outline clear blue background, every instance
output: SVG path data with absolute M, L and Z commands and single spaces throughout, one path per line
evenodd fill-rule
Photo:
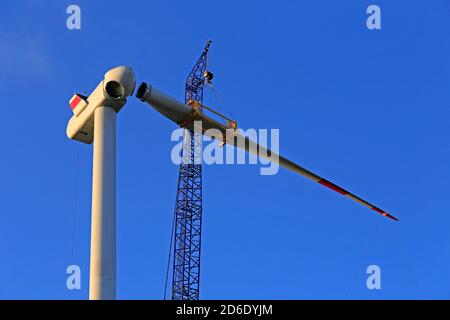
M 284 169 L 276 176 L 259 176 L 259 166 L 249 165 L 204 166 L 204 211 L 201 292 L 202 299 L 332 299 L 450 298 L 450 142 L 450 4 L 444 0 L 422 1 L 197 1 L 75 1 L 82 9 L 82 30 L 70 32 L 66 27 L 68 1 L 16 1 L 0 2 L 0 138 L 0 299 L 87 299 L 88 291 L 92 147 L 67 140 L 64 129 L 71 114 L 68 102 L 75 91 L 89 93 L 101 79 L 105 71 L 117 65 L 133 65 L 139 81 L 147 81 L 182 100 L 185 79 L 208 38 L 212 39 L 211 66 L 221 98 L 244 128 L 280 128 L 281 153 L 380 206 L 399 218 L 398 224 Z M 175 125 L 133 97 L 118 116 L 118 299 L 162 299 L 176 186 L 177 168 L 170 160 L 170 135 Z M 382 31 L 371 31 L 366 28 L 366 9 L 371 3 L 382 6 Z M 66 266 L 77 263 L 82 269 L 82 290 L 66 290 Z M 382 269 L 382 290 L 368 290 L 366 268 L 373 263 Z

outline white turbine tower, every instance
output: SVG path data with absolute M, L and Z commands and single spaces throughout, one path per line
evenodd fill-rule
M 94 141 L 93 160 L 92 207 L 90 273 L 89 296 L 90 300 L 111 300 L 116 298 L 116 113 L 126 104 L 126 98 L 133 94 L 136 83 L 133 70 L 128 67 L 121 66 L 110 70 L 105 74 L 104 78 L 88 98 L 76 93 L 70 101 L 70 105 L 74 113 L 67 126 L 67 136 L 71 139 L 90 144 Z

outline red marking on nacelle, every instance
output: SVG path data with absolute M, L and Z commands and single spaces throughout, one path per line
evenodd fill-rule
M 76 94 L 70 102 L 70 106 L 72 110 L 75 109 L 81 100 L 81 97 L 77 95 Z

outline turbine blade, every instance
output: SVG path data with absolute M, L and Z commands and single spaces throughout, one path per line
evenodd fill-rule
M 279 165 L 295 172 L 328 188 L 343 195 L 380 214 L 393 220 L 398 221 L 398 219 L 374 205 L 351 193 L 339 186 L 327 180 L 312 172 L 256 143 L 244 136 L 240 134 L 240 130 L 235 131 L 228 126 L 220 123 L 205 115 L 196 109 L 180 102 L 148 84 L 142 83 L 137 91 L 136 95 L 141 101 L 145 101 L 151 105 L 155 110 L 184 128 L 200 132 L 211 137 L 216 138 L 208 129 L 216 129 L 222 134 L 223 142 L 244 150 L 248 152 L 272 161 L 277 161 Z M 200 128 L 196 123 L 201 123 Z M 215 115 L 220 115 L 216 111 Z
M 278 158 L 278 164 L 281 166 L 299 174 L 328 188 L 347 197 L 360 204 L 384 216 L 393 220 L 398 221 L 398 219 L 385 211 L 365 200 L 359 197 L 343 188 L 295 163 L 282 156 L 277 154 L 266 148 L 254 142 L 247 137 L 242 136 L 237 130 L 233 138 L 227 138 L 227 143 L 244 150 L 248 152 L 272 161 Z M 245 144 L 241 142 L 245 140 Z

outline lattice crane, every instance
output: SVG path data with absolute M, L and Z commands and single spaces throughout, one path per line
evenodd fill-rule
M 195 133 L 191 130 L 185 129 L 182 153 L 183 161 L 180 165 L 174 217 L 174 248 L 172 290 L 172 300 L 199 300 L 200 267 L 202 212 L 202 169 L 201 158 L 202 146 L 201 135 Z M 193 101 L 203 104 L 203 93 L 205 86 L 212 80 L 213 74 L 207 70 L 208 53 L 211 42 L 208 40 L 199 59 L 188 76 L 185 87 L 185 103 Z

